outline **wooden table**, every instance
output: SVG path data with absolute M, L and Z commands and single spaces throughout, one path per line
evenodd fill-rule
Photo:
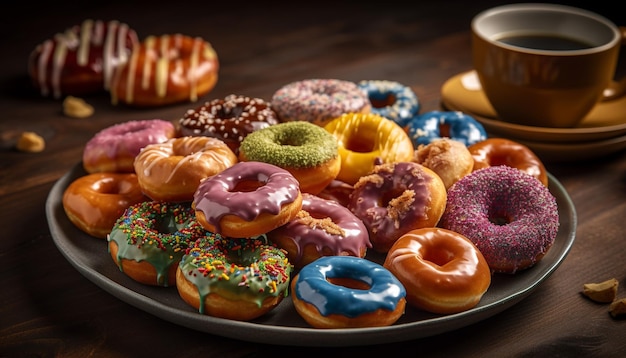
M 46 198 L 54 183 L 80 161 L 84 144 L 98 131 L 113 124 L 131 120 L 157 118 L 176 121 L 192 103 L 143 110 L 111 105 L 107 94 L 85 97 L 95 108 L 95 115 L 84 120 L 63 116 L 60 101 L 41 98 L 31 87 L 25 71 L 28 53 L 39 42 L 86 18 L 117 19 L 132 25 L 141 36 L 177 32 L 204 37 L 214 45 L 222 62 L 218 86 L 204 99 L 219 98 L 234 93 L 269 99 L 275 90 L 288 82 L 307 78 L 376 79 L 396 80 L 412 87 L 419 97 L 424 111 L 440 109 L 440 87 L 450 76 L 471 69 L 469 23 L 475 13 L 499 2 L 427 1 L 404 8 L 399 4 L 342 4 L 322 1 L 295 5 L 238 3 L 200 6 L 184 0 L 163 4 L 144 5 L 140 2 L 102 2 L 66 10 L 59 4 L 38 5 L 20 4 L 16 13 L 2 12 L 0 24 L 4 50 L 0 59 L 1 99 L 0 130 L 0 228 L 0 356 L 128 357 L 145 356 L 290 356 L 303 350 L 293 341 L 282 346 L 266 345 L 214 335 L 176 325 L 119 300 L 81 275 L 60 253 L 52 239 L 45 213 Z M 449 332 L 404 342 L 358 347 L 309 347 L 305 351 L 315 356 L 368 353 L 372 357 L 402 351 L 421 356 L 572 356 L 617 356 L 626 352 L 626 321 L 609 317 L 607 304 L 595 304 L 581 295 L 582 284 L 616 278 L 626 286 L 626 151 L 587 161 L 549 162 L 546 167 L 564 186 L 575 204 L 578 220 L 575 243 L 561 266 L 529 296 L 510 308 L 483 321 Z M 34 131 L 46 139 L 46 149 L 38 154 L 15 151 L 15 140 L 22 131 Z M 615 9 L 597 9 L 617 22 L 623 20 Z M 626 290 L 620 286 L 618 297 L 626 297 Z M 626 72 L 623 59 L 619 68 Z

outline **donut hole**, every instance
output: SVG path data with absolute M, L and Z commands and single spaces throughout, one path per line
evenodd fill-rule
M 344 147 L 348 150 L 359 153 L 369 153 L 373 151 L 377 142 L 377 137 L 379 133 L 375 131 L 361 131 L 358 135 L 356 134 L 348 137 L 345 143 L 344 142 Z
M 397 99 L 395 95 L 391 93 L 388 93 L 383 96 L 375 97 L 377 98 L 371 97 L 370 96 L 370 101 L 371 105 L 375 108 L 382 108 L 386 107 L 391 106 L 397 101 Z
M 240 180 L 242 181 L 237 182 L 235 186 L 231 191 L 232 192 L 253 192 L 255 191 L 259 188 L 265 185 L 265 183 L 255 180 Z
M 439 136 L 442 137 L 447 138 L 451 138 L 451 128 L 449 124 L 440 124 L 439 129 L 440 133 Z
M 369 290 L 371 287 L 371 285 L 365 282 L 356 279 L 340 277 L 327 277 L 327 281 L 333 285 L 345 287 L 350 289 Z
M 450 262 L 454 260 L 454 253 L 443 247 L 439 248 L 435 248 L 431 250 L 424 252 L 422 258 L 426 261 L 430 262 L 438 266 L 444 266 Z
M 153 230 L 159 233 L 164 234 L 172 234 L 178 231 L 177 224 L 174 215 L 161 215 L 156 218 L 154 223 Z
M 490 211 L 487 216 L 489 221 L 493 224 L 495 225 L 502 226 L 506 225 L 512 222 L 513 220 L 511 217 L 504 212 L 497 210 L 499 211 Z

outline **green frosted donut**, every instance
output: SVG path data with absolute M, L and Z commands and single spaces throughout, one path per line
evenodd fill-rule
M 318 166 L 338 156 L 338 146 L 336 138 L 323 128 L 309 122 L 299 121 L 294 121 L 273 125 L 249 134 L 242 142 L 240 148 L 240 157 L 247 161 L 259 161 L 275 165 L 284 168 L 308 168 Z

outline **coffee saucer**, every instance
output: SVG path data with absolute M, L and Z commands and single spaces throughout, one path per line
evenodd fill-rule
M 488 133 L 510 138 L 545 143 L 576 143 L 600 141 L 626 135 L 626 96 L 610 101 L 602 102 L 596 106 L 578 126 L 573 128 L 553 128 L 528 126 L 505 122 L 498 120 L 495 111 L 489 102 L 481 88 L 476 72 L 472 70 L 454 76 L 444 83 L 441 90 L 442 103 L 445 108 L 449 110 L 461 111 L 472 116 L 483 125 Z

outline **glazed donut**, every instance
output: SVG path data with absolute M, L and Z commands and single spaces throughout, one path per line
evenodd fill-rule
M 419 145 L 415 152 L 413 161 L 422 165 L 432 170 L 439 175 L 443 182 L 446 189 L 464 176 L 472 172 L 474 167 L 474 160 L 468 148 L 461 142 L 447 138 L 439 138 L 432 141 L 426 145 Z
M 200 97 L 210 92 L 216 84 L 218 79 L 219 62 L 216 53 L 210 43 L 199 37 L 192 37 L 180 34 L 172 35 L 150 36 L 134 47 L 128 62 L 116 69 L 112 82 L 110 91 L 112 104 L 116 105 L 121 102 L 131 106 L 144 107 L 155 107 L 188 101 L 195 102 Z
M 195 220 L 193 211 L 188 203 L 171 203 L 152 201 L 148 201 L 130 206 L 117 221 L 107 239 L 109 252 L 112 258 L 121 271 L 134 280 L 147 285 L 168 287 L 176 284 L 176 268 L 190 244 L 208 234 Z
M 411 88 L 398 82 L 385 80 L 362 80 L 356 84 L 365 92 L 369 99 L 371 107 L 371 113 L 377 114 L 386 118 L 392 120 L 402 127 L 406 126 L 411 119 L 419 113 L 420 103 L 416 94 Z
M 278 123 L 278 118 L 268 103 L 259 98 L 253 98 L 233 94 L 221 99 L 213 99 L 194 109 L 187 110 L 183 117 L 179 121 L 181 135 L 186 136 L 208 136 L 217 138 L 225 142 L 235 154 L 238 154 L 240 143 L 249 133 Z
M 417 116 L 409 121 L 405 128 L 415 148 L 422 144 L 425 145 L 436 139 L 443 138 L 450 138 L 461 142 L 467 146 L 483 140 L 487 138 L 486 132 L 481 123 L 469 115 L 458 111 L 431 111 Z
M 341 168 L 337 179 L 353 186 L 362 176 L 369 174 L 376 164 L 411 161 L 414 153 L 414 148 L 410 139 L 404 130 L 392 120 L 373 114 L 346 114 L 329 122 L 324 128 L 328 131 L 337 139 L 341 158 Z
M 367 249 L 371 247 L 368 232 L 362 221 L 348 209 L 333 201 L 323 199 L 314 195 L 303 193 L 302 208 L 295 218 L 286 224 L 271 231 L 267 234 L 268 238 L 277 246 L 287 251 L 288 259 L 296 268 L 300 268 L 322 256 L 336 256 L 343 255 L 359 257 L 365 257 Z
M 297 312 L 307 323 L 316 328 L 353 328 L 390 326 L 394 323 L 403 315 L 406 304 L 406 290 L 399 280 L 390 272 L 381 265 L 362 258 L 350 256 L 325 256 L 303 267 L 291 282 L 292 301 Z
M 114 125 L 102 130 L 89 140 L 84 148 L 82 160 L 84 169 L 89 173 L 102 172 L 122 172 L 135 173 L 134 160 L 142 148 L 150 144 L 162 143 L 176 136 L 176 129 L 171 122 L 158 119 L 144 120 L 131 121 Z
M 153 200 L 170 201 L 192 201 L 195 192 L 202 179 L 220 172 L 238 162 L 235 155 L 226 144 L 218 139 L 209 137 L 178 137 L 159 144 L 152 144 L 144 147 L 134 160 L 134 167 L 138 177 L 139 184 L 143 192 Z
M 323 128 L 308 122 L 297 121 L 281 123 L 251 133 L 241 143 L 239 154 L 239 161 L 257 161 L 272 164 L 289 171 L 298 181 L 302 192 L 317 194 L 336 178 L 341 168 L 341 158 L 338 152 L 337 140 Z
M 407 292 L 407 301 L 410 305 L 429 312 L 440 314 L 450 314 L 465 311 L 476 306 L 491 284 L 491 272 L 489 266 L 481 253 L 470 240 L 458 233 L 440 228 L 423 228 L 410 231 L 399 238 L 390 249 L 387 255 L 383 266 L 395 275 L 404 286 Z
M 345 113 L 369 113 L 370 109 L 369 100 L 356 84 L 349 81 L 334 79 L 308 79 L 290 83 L 277 90 L 273 95 L 270 103 L 282 122 L 293 121 L 307 121 L 323 127 L 328 121 Z
M 559 225 L 559 215 L 556 200 L 547 187 L 534 177 L 514 168 L 506 166 L 493 166 L 475 171 L 462 178 L 449 189 L 446 208 L 440 221 L 439 226 L 462 234 L 473 242 L 484 256 L 492 271 L 512 274 L 530 267 L 541 260 L 555 241 Z
M 443 182 L 435 172 L 419 164 L 412 162 L 400 162 L 377 165 L 369 175 L 362 177 L 355 186 L 348 208 L 363 221 L 368 230 L 374 250 L 385 254 L 400 236 L 411 230 L 426 227 L 432 227 L 436 226 L 445 209 L 447 196 Z
M 295 217 L 302 207 L 302 195 L 300 191 L 298 182 L 294 176 L 287 171 L 271 164 L 260 162 L 240 162 L 217 174 L 202 181 L 199 186 L 194 196 L 193 205 L 198 220 L 207 230 L 227 237 L 242 238 L 259 236 L 287 223 Z
M 232 239 L 211 233 L 193 243 L 181 260 L 176 276 L 176 284 L 180 297 L 188 304 L 197 309 L 199 313 L 232 320 L 247 321 L 262 316 L 277 306 L 287 294 L 292 267 L 286 258 L 284 251 L 271 246 L 264 235 L 251 238 Z
M 80 96 L 109 90 L 114 70 L 128 60 L 132 49 L 139 41 L 136 32 L 126 24 L 114 20 L 108 21 L 86 19 L 80 24 L 67 29 L 64 33 L 60 33 L 36 46 L 29 56 L 28 65 L 28 71 L 34 85 L 40 92 L 42 96 L 51 96 L 56 99 L 69 95 Z
M 135 173 L 94 173 L 82 176 L 72 181 L 64 191 L 62 199 L 62 205 L 67 216 L 72 223 L 84 232 L 94 237 L 104 239 L 111 231 L 116 221 L 130 205 L 149 200 L 142 194 Z
M 535 177 L 539 180 L 546 186 L 548 186 L 548 180 L 547 171 L 543 163 L 531 149 L 524 145 L 508 139 L 500 138 L 489 138 L 476 143 L 468 147 L 471 155 L 473 156 L 474 162 L 473 170 L 476 170 L 491 166 L 504 165 L 516 168 L 525 172 Z

